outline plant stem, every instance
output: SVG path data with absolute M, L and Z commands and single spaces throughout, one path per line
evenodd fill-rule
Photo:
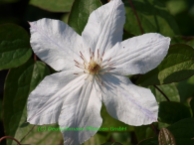
M 34 61 L 36 62 L 37 60 L 37 58 L 35 54 L 33 54 Z
M 170 101 L 167 95 L 159 88 L 155 85 L 152 85 L 163 95 L 166 99 L 166 100 L 170 102 Z
M 18 145 L 21 145 L 21 143 L 16 139 L 10 136 L 5 136 L 1 138 L 0 137 L 0 142 L 5 139 L 11 139 L 15 141 Z
M 153 131 L 154 131 L 155 135 L 157 135 L 158 137 L 159 132 L 158 128 L 152 123 L 150 126 Z
M 142 34 L 144 33 L 143 26 L 142 28 L 141 22 L 139 18 L 135 8 L 133 4 L 132 0 L 129 0 L 130 5 L 136 17 L 138 24 L 139 27 Z

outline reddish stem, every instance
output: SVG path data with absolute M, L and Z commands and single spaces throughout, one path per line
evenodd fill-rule
M 5 139 L 11 139 L 15 141 L 18 145 L 21 145 L 21 143 L 16 139 L 10 136 L 5 136 L 0 138 L 0 142 Z
M 138 24 L 139 27 L 142 34 L 144 33 L 143 26 L 142 28 L 141 22 L 139 18 L 135 8 L 133 4 L 132 0 L 129 0 L 130 5 L 136 17 Z
M 37 60 L 37 58 L 35 54 L 33 56 L 35 63 Z

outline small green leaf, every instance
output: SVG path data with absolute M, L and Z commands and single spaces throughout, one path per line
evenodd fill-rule
M 87 22 L 89 16 L 92 11 L 96 9 L 102 5 L 100 1 L 101 0 L 75 0 L 73 4 L 73 6 L 71 10 L 68 23 L 77 33 L 81 34 L 81 33 L 83 30 Z
M 134 12 L 131 5 L 133 4 L 133 6 L 140 20 L 140 23 L 145 33 L 152 32 L 158 32 L 164 35 L 169 36 L 173 36 L 177 34 L 179 34 L 179 30 L 177 24 L 174 20 L 173 16 L 171 16 L 169 12 L 166 8 L 164 4 L 157 0 L 134 0 L 128 1 L 130 0 L 124 0 L 126 11 L 126 17 L 125 30 L 131 34 L 135 35 L 139 35 L 143 33 L 140 30 L 138 23 L 138 21 Z
M 191 117 L 190 110 L 186 106 L 181 103 L 175 102 L 161 102 L 159 106 L 159 114 L 158 112 L 159 121 L 162 122 L 170 124 L 174 123 L 182 119 L 186 118 Z
M 29 4 L 36 6 L 45 10 L 47 10 L 53 12 L 69 12 L 71 9 L 72 5 L 74 1 L 75 0 L 49 0 L 51 1 L 45 0 L 30 0 L 30 3 Z
M 15 69 L 11 69 L 6 79 L 5 84 L 5 89 L 3 105 L 3 118 L 4 122 L 5 134 L 13 137 L 25 144 L 59 144 L 59 138 L 55 139 L 52 139 L 52 137 L 57 137 L 61 136 L 59 131 L 58 133 L 46 131 L 42 133 L 35 128 L 33 128 L 34 126 L 29 124 L 26 120 L 27 120 L 27 111 L 26 107 L 27 99 L 29 94 L 38 84 L 45 76 L 49 74 L 49 68 L 43 63 L 38 61 L 36 62 L 30 60 L 25 64 Z M 8 140 L 7 144 L 13 144 L 13 142 L 9 140 Z
M 175 145 L 176 143 L 175 142 L 175 138 L 174 137 L 168 129 L 164 128 L 162 128 L 159 133 L 158 140 L 159 140 L 159 144 L 162 145 Z
M 177 82 L 185 79 L 191 77 L 194 73 L 194 49 L 191 47 L 187 45 L 184 45 L 179 44 L 175 45 L 172 45 L 169 50 L 168 53 L 168 54 L 159 66 L 155 69 L 151 71 L 144 75 L 140 76 L 141 77 L 137 80 L 137 84 L 140 84 L 144 86 L 157 84 L 155 85 L 164 84 L 165 84 L 173 82 Z
M 188 119 L 184 119 L 177 122 L 168 127 L 167 127 L 170 132 L 172 133 L 175 138 L 176 144 L 179 145 L 193 145 L 194 143 L 194 119 L 192 118 L 186 118 Z
M 22 28 L 16 25 L 12 24 L 5 24 L 0 26 L 0 70 L 5 69 L 7 69 L 17 67 L 25 63 L 30 57 L 32 53 L 29 41 L 29 36 L 27 32 Z

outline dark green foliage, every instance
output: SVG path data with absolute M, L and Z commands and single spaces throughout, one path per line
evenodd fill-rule
M 103 121 L 101 128 L 96 134 L 83 144 L 105 144 L 103 145 L 138 144 L 143 145 L 174 144 L 181 145 L 194 144 L 194 76 L 194 36 L 193 32 L 194 28 L 193 19 L 194 21 L 193 0 L 123 0 L 126 12 L 126 21 L 124 28 L 123 40 L 146 33 L 153 32 L 160 33 L 171 38 L 171 45 L 165 58 L 158 67 L 143 75 L 132 76 L 133 82 L 137 85 L 150 88 L 156 98 L 159 105 L 158 122 L 149 125 L 137 126 L 130 126 L 111 117 L 107 112 L 105 106 L 102 107 L 101 114 Z M 0 136 L 8 135 L 14 137 L 23 144 L 63 144 L 63 139 L 60 132 L 46 131 L 48 125 L 38 126 L 30 125 L 27 121 L 27 112 L 26 107 L 29 94 L 46 76 L 55 72 L 33 54 L 30 44 L 30 37 L 28 21 L 36 21 L 37 19 L 46 18 L 59 19 L 67 23 L 79 34 L 81 34 L 87 22 L 90 13 L 102 5 L 108 2 L 108 0 L 9 0 L 0 0 L 0 69 L 1 73 L 7 73 L 7 77 L 0 77 L 0 115 L 3 115 L 0 119 L 0 131 L 3 131 Z M 8 139 L 6 144 L 17 144 Z M 49 125 L 53 127 L 58 128 L 58 125 Z M 124 130 L 118 130 L 119 126 Z M 169 97 L 166 100 L 165 96 Z

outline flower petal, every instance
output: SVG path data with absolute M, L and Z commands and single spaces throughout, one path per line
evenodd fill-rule
M 85 75 L 82 75 L 76 78 L 72 71 L 67 71 L 65 72 L 61 72 L 53 74 L 49 76 L 46 76 L 40 84 L 33 90 L 29 96 L 27 106 L 28 113 L 28 117 L 27 121 L 33 124 L 41 125 L 46 124 L 50 124 L 58 122 L 59 115 L 60 115 L 63 104 L 64 99 L 76 89 L 80 87 L 84 84 Z
M 122 41 L 123 27 L 125 20 L 125 13 L 124 6 L 121 0 L 111 0 L 110 2 L 102 6 L 96 10 L 92 12 L 88 20 L 88 22 L 83 32 L 82 31 L 82 36 L 84 40 L 93 51 L 97 53 L 97 49 L 99 49 L 101 54 L 107 49 L 109 48 L 109 49 L 113 47 L 116 43 Z
M 104 81 L 103 83 L 104 85 L 104 92 L 103 101 L 109 114 L 116 119 L 117 119 L 127 124 L 136 126 L 149 124 L 153 122 L 157 121 L 158 110 L 158 106 L 154 96 L 153 95 L 150 90 L 149 90 L 145 88 L 136 86 L 131 83 L 127 77 L 118 76 L 116 75 L 106 74 L 102 77 Z
M 70 95 L 65 99 L 63 108 L 59 120 L 59 124 L 62 130 L 63 129 L 70 128 L 70 130 L 66 130 L 62 131 L 64 139 L 64 144 L 80 144 L 87 140 L 97 132 L 94 128 L 97 129 L 101 126 L 102 120 L 100 113 L 102 103 L 101 102 L 101 97 L 100 97 L 94 84 L 90 80 L 90 82 L 86 81 L 85 85 L 83 87 L 76 90 Z M 94 129 L 89 129 L 91 127 Z M 72 129 L 77 128 L 77 130 Z M 80 129 L 79 131 L 78 129 L 79 127 Z
M 114 68 L 116 68 L 113 72 L 125 75 L 142 74 L 147 72 L 153 69 L 159 65 L 166 55 L 170 44 L 170 38 L 162 36 L 162 35 L 155 33 L 149 33 L 143 35 L 126 40 L 121 43 L 117 43 L 114 47 L 107 52 L 104 57 L 105 60 L 111 56 L 113 56 L 111 60 L 111 64 L 113 64 Z
M 68 69 L 74 66 L 74 58 L 79 55 L 75 55 L 80 51 L 77 49 L 82 49 L 82 38 L 74 32 L 74 30 L 67 25 L 65 24 L 61 21 L 49 19 L 42 19 L 34 22 L 30 22 L 31 28 L 30 26 L 31 36 L 31 40 L 30 40 L 32 48 L 35 53 L 38 57 L 49 65 L 54 69 L 57 71 L 65 69 Z

